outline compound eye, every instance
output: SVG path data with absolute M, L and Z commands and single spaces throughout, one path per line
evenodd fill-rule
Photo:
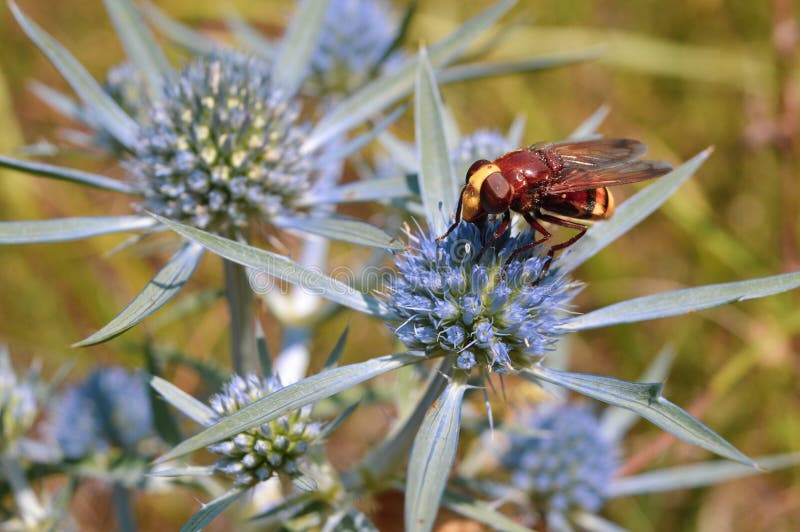
M 498 214 L 504 212 L 509 209 L 512 197 L 512 189 L 508 182 L 502 173 L 498 172 L 494 172 L 488 176 L 481 186 L 480 194 L 481 206 L 488 214 Z
M 466 174 L 465 182 L 468 183 L 471 176 L 480 168 L 485 165 L 491 164 L 489 160 L 482 159 L 473 163 L 469 168 Z

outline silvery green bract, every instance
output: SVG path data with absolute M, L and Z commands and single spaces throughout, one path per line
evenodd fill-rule
M 469 388 L 469 373 L 458 367 L 459 352 L 444 334 L 432 335 L 425 334 L 426 350 L 387 355 L 360 363 L 328 369 L 289 386 L 253 404 L 176 446 L 161 459 L 171 460 L 343 390 L 388 371 L 434 357 L 444 357 L 440 370 L 450 380 L 433 382 L 415 410 L 400 423 L 387 442 L 364 461 L 370 465 L 361 470 L 374 483 L 375 470 L 391 469 L 413 441 L 406 488 L 406 527 L 431 529 L 457 447 L 461 413 L 461 400 Z M 697 419 L 662 397 L 662 383 L 635 383 L 612 378 L 551 369 L 529 358 L 526 365 L 513 366 L 513 373 L 538 384 L 553 384 L 631 411 L 684 440 L 751 467 L 753 462 Z M 565 317 L 560 313 L 551 319 L 564 320 L 552 326 L 563 334 L 593 327 L 679 315 L 725 303 L 779 293 L 800 286 L 800 274 L 792 273 L 766 278 L 663 293 L 623 302 L 582 315 Z M 417 147 L 420 164 L 419 184 L 428 223 L 435 235 L 444 233 L 448 223 L 441 213 L 452 213 L 460 185 L 452 166 L 445 134 L 442 107 L 432 71 L 423 52 L 417 77 L 416 104 Z M 297 284 L 344 305 L 377 316 L 396 325 L 398 317 L 392 308 L 370 295 L 359 292 L 316 272 L 304 272 L 301 266 L 276 262 L 270 254 L 175 222 L 165 221 L 171 228 L 228 259 Z M 701 165 L 710 152 L 704 152 L 641 191 L 619 208 L 614 218 L 591 227 L 585 238 L 556 259 L 544 283 L 564 278 L 570 272 L 656 209 Z M 429 321 L 436 304 L 433 294 L 416 308 L 408 307 L 420 320 Z M 419 242 L 411 242 L 412 253 L 422 253 Z M 475 357 L 476 363 L 487 364 L 493 359 Z M 477 254 L 467 259 L 476 262 Z

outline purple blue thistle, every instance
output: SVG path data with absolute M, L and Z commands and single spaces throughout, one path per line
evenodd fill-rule
M 338 94 L 348 94 L 365 83 L 381 65 L 379 63 L 393 42 L 399 29 L 398 21 L 393 12 L 390 4 L 384 0 L 331 0 L 326 14 L 324 24 L 311 64 L 311 70 L 305 85 L 308 91 L 319 96 L 326 96 Z
M 596 417 L 585 408 L 568 405 L 543 407 L 534 413 L 525 416 L 520 425 L 531 434 L 511 434 L 511 448 L 502 458 L 504 466 L 510 471 L 512 486 L 527 493 L 536 507 L 544 513 L 554 511 L 562 513 L 577 510 L 597 512 L 604 503 L 606 490 L 619 467 L 618 450 L 613 442 L 605 436 Z
M 532 241 L 534 235 L 527 231 L 512 236 L 507 232 L 479 257 L 479 252 L 498 227 L 499 222 L 489 222 L 481 228 L 471 223 L 462 223 L 446 238 L 437 243 L 436 236 L 425 233 L 410 236 L 411 245 L 395 257 L 398 274 L 390 286 L 387 303 L 397 317 L 392 327 L 397 337 L 411 349 L 422 350 L 432 354 L 456 354 L 458 369 L 469 370 L 476 366 L 500 373 L 507 373 L 529 366 L 549 349 L 559 336 L 558 327 L 563 321 L 563 313 L 577 289 L 577 285 L 559 276 L 546 276 L 541 282 L 536 283 L 547 260 L 532 251 L 518 254 L 504 270 L 504 264 L 514 251 Z
M 146 196 L 143 208 L 169 218 L 214 231 L 225 232 L 244 227 L 255 218 L 268 219 L 291 208 L 293 200 L 312 185 L 314 174 L 310 156 L 301 154 L 301 146 L 306 138 L 307 126 L 299 124 L 300 102 L 288 97 L 272 83 L 269 65 L 254 57 L 231 52 L 219 53 L 196 59 L 185 67 L 176 81 L 166 83 L 163 98 L 155 104 L 142 128 L 136 150 L 128 166 Z
M 215 465 L 216 471 L 231 477 L 237 486 L 248 487 L 278 474 L 294 477 L 300 474 L 299 465 L 309 449 L 320 438 L 321 425 L 310 417 L 311 407 L 306 407 L 286 414 L 257 428 L 243 432 L 208 447 L 209 451 L 222 457 Z M 210 405 L 218 419 L 230 415 L 244 407 L 282 388 L 280 382 L 275 377 L 261 378 L 251 373 L 243 377 L 235 375 L 223 388 L 221 392 L 211 398 Z
M 131 373 L 120 367 L 110 367 L 94 371 L 82 384 L 69 388 L 58 398 L 53 411 L 55 439 L 67 459 L 79 459 L 90 454 L 105 452 L 114 447 L 121 448 L 130 454 L 135 454 L 141 442 L 154 434 L 152 411 L 146 382 L 140 373 Z

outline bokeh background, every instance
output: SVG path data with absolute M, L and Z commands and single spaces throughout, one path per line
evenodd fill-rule
M 464 133 L 481 127 L 506 130 L 516 115 L 527 116 L 526 142 L 561 139 L 602 104 L 612 112 L 599 130 L 606 135 L 638 137 L 650 145 L 650 156 L 680 163 L 712 144 L 716 151 L 698 173 L 658 212 L 581 268 L 576 276 L 587 283 L 577 310 L 588 310 L 628 298 L 676 288 L 763 276 L 800 269 L 800 176 L 797 163 L 800 152 L 800 70 L 797 23 L 800 5 L 787 0 L 758 1 L 686 0 L 682 2 L 628 1 L 522 0 L 508 19 L 511 24 L 492 57 L 512 58 L 603 44 L 603 58 L 584 64 L 445 87 L 442 92 Z M 800 450 L 800 304 L 800 293 L 791 293 L 756 301 L 740 303 L 688 316 L 586 332 L 572 337 L 573 369 L 634 379 L 664 345 L 670 344 L 678 354 L 666 391 L 669 399 L 691 410 L 749 456 Z M 67 361 L 75 363 L 71 376 L 76 379 L 100 363 L 142 366 L 141 344 L 150 336 L 194 359 L 227 364 L 226 307 L 214 292 L 222 277 L 219 262 L 208 257 L 186 291 L 167 308 L 115 341 L 88 349 L 68 348 L 114 316 L 151 277 L 165 257 L 126 251 L 106 256 L 124 237 L 115 236 L 62 244 L 0 247 L 0 342 L 8 344 L 19 368 L 38 358 L 49 375 Z M 800 530 L 800 473 L 796 470 L 766 475 L 713 488 L 618 500 L 607 508 L 607 516 L 631 530 Z M 68 91 L 65 83 L 2 7 L 0 18 L 0 153 L 11 153 L 22 145 L 53 138 L 58 126 L 69 126 L 27 90 L 33 78 Z M 124 56 L 99 0 L 22 0 L 24 11 L 65 44 L 99 80 Z M 0 173 L 0 220 L 126 213 L 126 198 L 4 171 Z M 626 444 L 630 471 L 711 458 L 705 452 L 662 436 L 658 430 L 642 421 Z M 345 363 L 392 350 L 391 335 L 378 324 L 345 311 L 321 328 L 313 349 L 323 357 L 346 322 L 352 325 Z M 489 1 L 422 0 L 408 43 L 431 42 L 486 5 Z M 136 500 L 140 523 L 144 530 L 171 530 L 195 508 L 193 499 L 151 496 Z M 225 7 L 214 1 L 172 0 L 157 3 L 165 12 L 208 33 L 222 34 L 224 27 L 218 20 Z M 279 34 L 294 5 L 291 1 L 228 1 L 267 34 Z M 367 429 L 372 410 L 347 423 L 331 441 L 333 457 L 347 464 L 374 436 Z M 73 508 L 85 530 L 105 530 L 114 522 L 107 508 L 94 502 L 105 496 L 101 485 L 83 487 Z M 65 154 L 57 162 L 102 172 L 115 172 L 105 161 Z M 365 256 L 343 246 L 334 246 L 334 264 L 349 264 Z M 205 300 L 204 308 L 183 315 L 179 304 L 191 293 Z M 172 380 L 190 392 L 198 377 L 180 369 Z M 411 116 L 396 126 L 395 133 L 411 141 Z M 265 314 L 270 344 L 279 345 L 280 333 Z M 380 210 L 368 207 L 355 212 L 381 224 Z M 637 187 L 628 187 L 619 194 L 630 195 Z

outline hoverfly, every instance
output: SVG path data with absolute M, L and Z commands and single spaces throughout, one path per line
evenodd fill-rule
M 521 214 L 530 226 L 543 236 L 515 250 L 506 262 L 506 266 L 519 254 L 550 239 L 552 235 L 539 220 L 579 231 L 571 238 L 550 248 L 548 267 L 555 252 L 566 248 L 578 241 L 588 230 L 587 222 L 611 218 L 614 211 L 614 199 L 607 187 L 656 178 L 669 172 L 673 167 L 664 161 L 639 160 L 646 150 L 644 143 L 629 139 L 598 139 L 586 141 L 535 144 L 529 147 L 509 152 L 492 161 L 478 159 L 467 171 L 466 180 L 457 205 L 455 222 L 440 239 L 450 234 L 462 220 L 480 225 L 491 215 L 502 215 L 502 222 L 480 252 L 481 254 L 489 247 L 508 229 L 512 211 Z

